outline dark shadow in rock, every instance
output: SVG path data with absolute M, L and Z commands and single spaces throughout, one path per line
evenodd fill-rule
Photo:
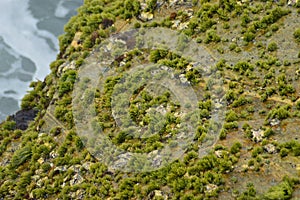
M 12 120 L 16 122 L 16 129 L 25 130 L 28 128 L 28 125 L 30 121 L 33 121 L 36 116 L 38 112 L 38 110 L 34 109 L 23 109 L 25 110 L 21 110 L 14 114 L 15 115 L 10 116 L 10 120 Z

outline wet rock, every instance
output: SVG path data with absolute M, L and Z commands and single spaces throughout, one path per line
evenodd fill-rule
M 277 151 L 276 147 L 272 144 L 268 144 L 263 147 L 265 151 L 266 151 L 271 154 L 273 154 L 277 153 Z
M 24 109 L 17 112 L 17 113 L 11 116 L 10 115 L 10 119 L 16 122 L 16 129 L 25 130 L 28 128 L 28 125 L 30 121 L 34 120 L 38 112 L 38 110 L 34 109 Z

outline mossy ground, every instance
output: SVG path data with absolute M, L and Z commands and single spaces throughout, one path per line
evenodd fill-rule
M 60 37 L 60 53 L 56 61 L 50 65 L 52 72 L 45 80 L 32 83 L 33 90 L 23 98 L 22 108 L 37 108 L 41 111 L 26 131 L 14 130 L 14 123 L 8 120 L 0 126 L 0 197 L 7 199 L 42 198 L 57 199 L 205 199 L 300 199 L 299 175 L 300 171 L 300 145 L 299 140 L 300 112 L 299 94 L 300 52 L 297 30 L 300 24 L 299 3 L 289 7 L 285 1 L 199 1 L 197 5 L 189 2 L 173 7 L 167 2 L 161 8 L 141 10 L 138 1 L 117 1 L 87 0 L 79 10 L 79 14 L 66 25 L 66 33 Z M 141 25 L 148 27 L 159 26 L 172 27 L 175 19 L 181 23 L 187 23 L 187 27 L 181 31 L 196 40 L 210 51 L 218 63 L 216 68 L 224 79 L 227 115 L 222 134 L 208 155 L 201 159 L 197 158 L 201 138 L 207 130 L 207 114 L 210 108 L 208 95 L 203 95 L 200 103 L 203 117 L 197 133 L 198 138 L 188 151 L 182 161 L 177 161 L 162 169 L 154 172 L 134 174 L 108 170 L 107 166 L 100 163 L 86 150 L 76 133 L 72 115 L 71 94 L 78 70 L 91 50 L 112 33 L 119 32 Z M 97 98 L 99 119 L 105 126 L 107 134 L 113 129 L 114 124 L 107 101 L 107 93 Z M 147 147 L 149 151 L 159 147 L 160 139 L 154 142 L 133 140 L 129 138 L 112 137 L 122 148 L 131 149 Z M 196 76 L 191 76 L 194 89 L 200 91 L 209 86 L 207 82 Z M 154 19 L 148 22 L 142 22 L 137 19 L 140 12 L 154 12 Z M 261 139 L 254 139 L 254 133 L 258 129 L 264 133 Z M 104 19 L 114 20 L 114 26 L 104 27 Z M 186 67 L 183 61 L 172 63 L 174 68 Z M 271 143 L 276 149 L 270 154 L 264 147 Z M 83 181 L 73 182 L 75 175 L 83 176 Z M 194 10 L 191 19 L 188 15 L 188 9 Z M 133 60 L 123 60 L 129 65 L 134 64 Z M 272 120 L 280 120 L 279 124 L 271 125 Z M 143 116 L 137 115 L 138 120 L 143 120 Z M 73 37 L 79 32 L 80 39 Z M 139 57 L 143 63 L 146 58 Z M 79 166 L 79 170 L 73 170 Z

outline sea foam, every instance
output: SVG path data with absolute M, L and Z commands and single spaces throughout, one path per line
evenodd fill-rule
M 49 9 L 49 5 L 33 0 L 0 0 L 0 59 L 5 62 L 1 62 L 0 67 L 0 123 L 4 118 L 4 116 L 9 115 L 16 111 L 16 100 L 20 105 L 20 100 L 29 89 L 29 85 L 32 80 L 43 80 L 50 71 L 49 64 L 55 59 L 58 52 L 58 43 L 57 34 L 63 33 L 63 24 L 70 18 L 70 13 L 74 14 L 75 7 L 82 4 L 82 0 L 75 0 L 68 2 L 61 0 L 52 0 L 51 5 L 54 9 Z M 61 23 L 53 24 L 48 24 L 44 22 L 53 19 Z M 41 23 L 50 30 L 55 30 L 55 33 L 45 29 L 39 29 Z M 46 15 L 37 17 L 36 12 Z M 68 3 L 72 6 L 67 7 Z M 8 102 L 7 98 L 12 100 Z

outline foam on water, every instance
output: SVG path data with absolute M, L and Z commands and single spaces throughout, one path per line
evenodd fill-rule
M 65 7 L 64 6 L 62 1 L 60 1 L 55 11 L 55 16 L 59 18 L 63 18 L 66 17 L 69 12 L 69 11 L 70 10 Z
M 0 26 L 5 28 L 0 29 L 0 34 L 3 38 L 6 44 L 12 47 L 17 53 L 33 60 L 36 65 L 39 66 L 35 75 L 35 78 L 43 78 L 50 72 L 48 66 L 51 61 L 55 58 L 57 52 L 51 49 L 43 37 L 48 37 L 50 36 L 53 41 L 56 41 L 55 37 L 50 33 L 46 33 L 46 31 L 42 31 L 38 30 L 36 24 L 39 21 L 32 17 L 28 9 L 28 4 L 29 0 L 1 0 L 0 5 Z
M 57 35 L 63 33 L 63 24 L 66 23 L 69 17 L 75 14 L 74 9 L 82 4 L 82 0 L 74 0 L 70 1 L 60 0 L 53 0 L 49 2 L 32 0 L 0 0 L 0 59 L 5 62 L 0 63 L 0 123 L 8 115 L 16 111 L 21 99 L 29 89 L 28 87 L 31 81 L 36 79 L 43 80 L 50 71 L 49 64 L 55 59 L 58 52 L 58 44 Z M 58 23 L 50 23 L 55 21 Z

